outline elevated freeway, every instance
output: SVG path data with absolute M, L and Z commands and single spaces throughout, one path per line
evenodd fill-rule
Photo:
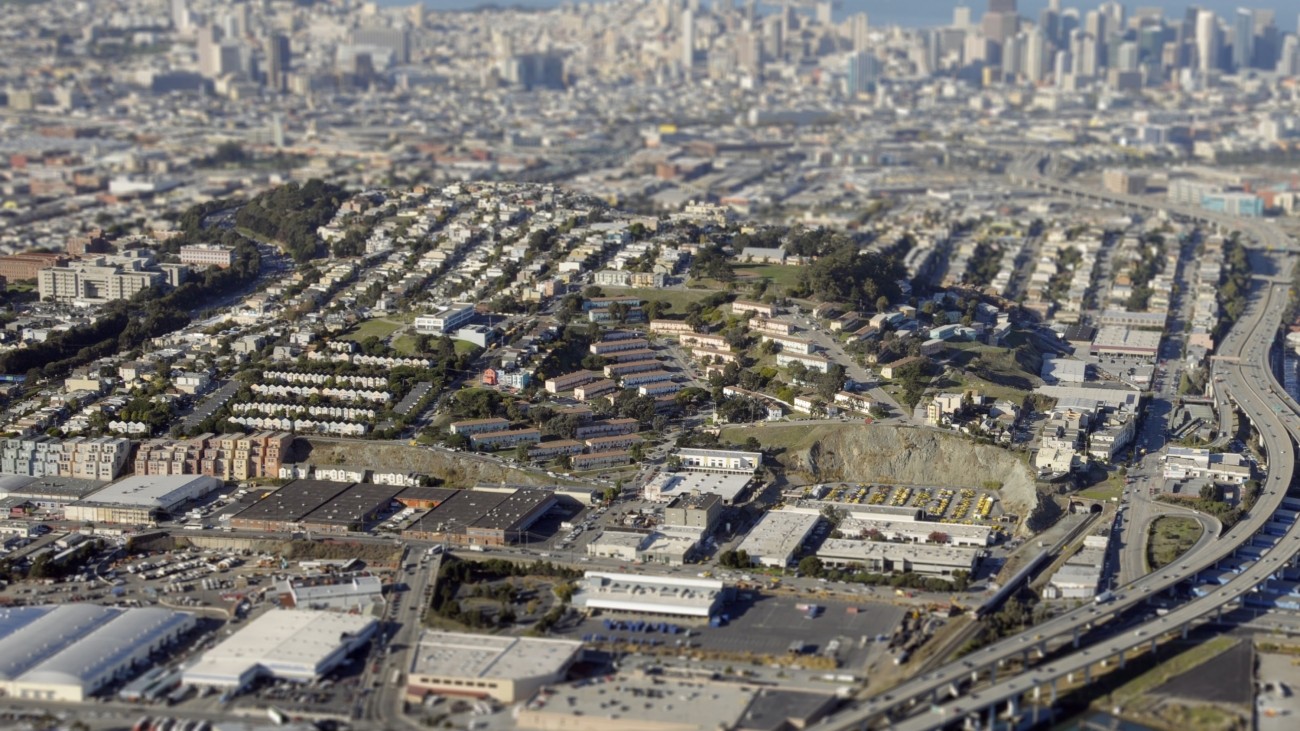
M 1243 222 L 1199 211 L 1186 211 L 1187 217 L 1227 229 L 1237 228 L 1252 238 L 1252 267 L 1259 275 L 1252 280 L 1249 304 L 1220 345 L 1219 352 L 1227 357 L 1215 363 L 1216 387 L 1223 389 L 1258 431 L 1268 459 L 1267 474 L 1256 506 L 1223 536 L 1182 561 L 1118 588 L 1113 603 L 1080 607 L 828 717 L 812 727 L 818 731 L 865 729 L 885 725 L 909 731 L 927 731 L 964 723 L 971 717 L 988 723 L 1008 714 L 1016 718 L 1025 695 L 1050 703 L 1061 678 L 1088 677 L 1095 665 L 1112 662 L 1123 663 L 1127 653 L 1153 645 L 1168 633 L 1185 633 L 1193 626 L 1218 619 L 1289 566 L 1300 551 L 1300 523 L 1278 520 L 1274 516 L 1287 497 L 1295 469 L 1295 444 L 1300 431 L 1300 406 L 1289 398 L 1268 367 L 1268 357 L 1288 301 L 1288 288 L 1282 283 L 1294 264 L 1294 245 L 1276 229 L 1261 222 Z M 1201 598 L 1190 600 L 1167 614 L 1106 635 L 1105 626 L 1157 595 L 1223 566 L 1237 573 Z M 1151 210 L 1152 203 L 1125 196 L 1122 204 Z M 1107 194 L 1086 190 L 1087 196 L 1112 203 Z M 1084 634 L 1103 636 L 1084 648 Z M 1021 668 L 1012 674 L 1004 669 L 1013 661 Z M 1037 181 L 1045 188 L 1059 185 L 1048 181 Z M 1065 652 L 1044 663 L 1048 655 Z

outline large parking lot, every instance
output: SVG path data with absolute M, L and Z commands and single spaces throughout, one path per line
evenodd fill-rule
M 682 647 L 738 655 L 785 655 L 795 643 L 803 643 L 803 654 L 835 654 L 841 668 L 857 673 L 885 650 L 887 642 L 876 639 L 891 635 L 905 615 L 905 609 L 891 604 L 868 602 L 857 603 L 821 598 L 807 599 L 742 591 L 738 599 L 721 611 L 731 618 L 723 627 L 712 627 L 688 620 L 656 619 L 676 623 L 690 634 L 648 634 L 625 629 L 608 630 L 602 621 L 607 618 L 632 619 L 633 615 L 604 613 L 567 629 L 564 634 L 575 638 L 597 633 L 607 640 L 620 643 L 633 640 L 648 644 L 658 639 L 657 646 L 672 648 Z M 806 618 L 807 612 L 797 607 L 812 603 L 823 608 L 814 619 Z
M 922 508 L 934 519 L 942 522 L 971 525 L 997 523 L 1004 513 L 995 492 L 981 489 L 852 484 L 838 484 L 829 486 L 820 499 L 828 502 L 867 506 L 902 507 Z

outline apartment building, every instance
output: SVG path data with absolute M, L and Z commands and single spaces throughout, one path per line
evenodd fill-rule
M 227 481 L 269 477 L 278 479 L 282 466 L 292 447 L 293 435 L 289 433 L 264 431 L 248 435 L 238 433 L 221 435 L 206 434 L 184 440 L 157 439 L 142 443 L 136 453 L 134 465 L 136 474 L 156 476 L 193 474 L 214 477 Z
M 476 449 L 500 449 L 521 444 L 535 444 L 540 442 L 541 436 L 540 431 L 536 429 L 519 429 L 475 434 L 470 437 L 471 445 Z
M 215 244 L 200 243 L 181 247 L 179 253 L 179 260 L 182 264 L 204 268 L 211 266 L 222 268 L 228 268 L 234 264 L 235 257 L 234 248 Z
M 505 418 L 487 418 L 483 419 L 467 420 L 454 422 L 449 425 L 449 430 L 452 434 L 468 436 L 475 434 L 506 430 L 511 423 Z
M 52 476 L 104 481 L 117 478 L 125 466 L 132 446 L 128 439 L 107 437 L 91 438 L 78 437 L 62 440 L 42 436 L 30 438 L 11 438 L 0 440 L 0 473 L 35 477 Z
M 38 273 L 38 290 L 41 301 L 90 305 L 130 298 L 140 291 L 167 283 L 167 277 L 161 270 L 145 268 L 152 265 L 152 260 L 145 257 L 104 256 L 42 269 Z

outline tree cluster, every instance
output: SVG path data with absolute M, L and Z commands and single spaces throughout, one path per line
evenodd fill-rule
M 329 223 L 338 209 L 345 195 L 342 188 L 313 178 L 303 185 L 290 183 L 266 192 L 250 200 L 236 215 L 236 224 L 262 236 L 279 242 L 296 262 L 303 263 L 317 257 L 319 253 L 318 228 Z

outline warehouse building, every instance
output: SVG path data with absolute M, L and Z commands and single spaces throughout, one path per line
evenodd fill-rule
M 795 555 L 813 529 L 820 520 L 820 515 L 799 511 L 777 510 L 766 513 L 751 530 L 738 549 L 746 552 L 753 563 L 766 567 L 785 568 L 791 564 Z
M 342 534 L 366 531 L 400 504 L 394 499 L 403 489 L 395 486 L 363 483 L 352 485 L 323 505 L 302 518 L 300 525 L 303 530 L 331 534 Z
M 678 673 L 665 667 L 665 673 L 624 672 L 596 683 L 568 685 L 559 695 L 538 695 L 536 700 L 520 706 L 514 718 L 518 729 L 542 731 L 790 731 L 813 728 L 840 703 L 835 694 L 822 690 L 761 685 L 711 679 L 703 673 Z
M 373 605 L 382 603 L 382 583 L 378 577 L 368 574 L 348 576 L 321 576 L 285 579 L 274 585 L 282 607 L 293 609 L 352 611 L 366 612 Z
M 411 487 L 405 489 L 396 496 L 396 500 L 406 507 L 421 510 L 428 510 L 436 507 L 457 493 L 457 489 L 434 487 Z
M 83 479 L 51 476 L 39 477 L 5 475 L 0 477 L 0 499 L 18 499 L 29 503 L 37 509 L 59 510 L 71 503 L 85 498 L 105 486 L 103 482 Z
M 1138 330 L 1121 326 L 1103 326 L 1098 331 L 1090 347 L 1090 353 L 1094 356 L 1129 359 L 1154 362 L 1157 357 L 1159 347 L 1163 334 L 1157 331 Z
M 572 599 L 573 606 L 588 611 L 597 610 L 686 617 L 705 619 L 714 615 L 723 604 L 730 600 L 731 590 L 718 580 L 587 571 Z
M 183 671 L 183 682 L 191 685 L 235 689 L 244 689 L 260 677 L 304 683 L 317 680 L 370 640 L 379 625 L 374 619 L 361 615 L 309 610 L 270 610 L 251 621 L 236 633 L 203 654 L 195 664 Z
M 68 702 L 83 702 L 106 686 L 131 677 L 149 664 L 151 655 L 170 646 L 194 628 L 195 620 L 192 614 L 156 608 L 122 609 L 76 603 L 53 606 L 20 607 L 0 609 L 0 690 L 10 698 Z
M 973 572 L 980 555 L 980 549 L 931 544 L 882 542 L 831 538 L 823 542 L 816 554 L 826 566 L 837 567 L 860 566 L 871 573 L 913 573 L 937 577 L 950 577 L 957 570 Z
M 334 500 L 338 496 L 351 487 L 352 483 L 309 480 L 298 480 L 287 484 L 232 517 L 229 524 L 236 529 L 265 532 L 290 532 L 298 529 L 301 522 L 305 517 Z
M 457 695 L 494 699 L 507 704 L 528 698 L 543 686 L 563 680 L 569 668 L 581 653 L 582 643 L 577 641 L 480 635 L 426 630 L 420 634 L 409 670 L 407 694 L 408 701 L 419 702 L 428 694 Z
M 404 537 L 416 540 L 443 541 L 465 545 L 506 545 L 514 543 L 524 537 L 530 527 L 558 502 L 553 492 L 534 489 L 508 490 L 504 491 L 481 489 L 459 491 L 423 516 L 403 532 Z
M 202 475 L 146 476 L 136 475 L 111 484 L 81 500 L 68 504 L 65 508 L 65 518 L 69 520 L 102 523 L 144 524 L 174 513 L 179 507 L 221 488 L 224 482 L 216 478 Z

